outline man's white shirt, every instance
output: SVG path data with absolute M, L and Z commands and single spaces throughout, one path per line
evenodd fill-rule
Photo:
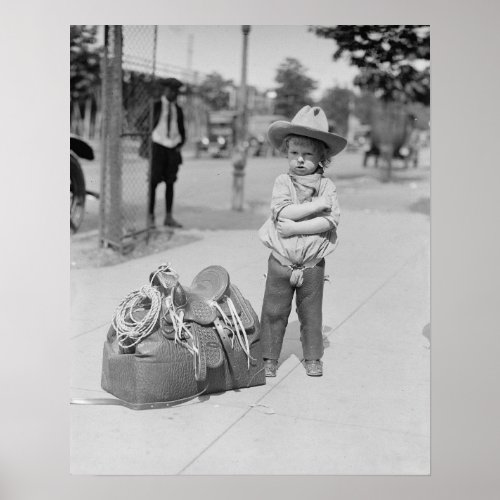
M 182 142 L 182 138 L 178 129 L 177 112 L 177 108 L 175 103 L 171 103 L 170 132 L 169 137 L 167 134 L 167 123 L 168 101 L 164 95 L 161 98 L 162 107 L 160 119 L 152 134 L 152 141 L 168 148 L 173 148 Z

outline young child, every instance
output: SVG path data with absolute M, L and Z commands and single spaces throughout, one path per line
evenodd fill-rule
M 322 334 L 322 305 L 325 262 L 324 257 L 335 249 L 337 238 L 337 229 L 340 214 L 335 186 L 331 180 L 323 176 L 323 169 L 328 165 L 331 157 L 341 152 L 348 143 L 345 139 L 328 131 L 328 123 L 324 111 L 318 107 L 304 106 L 290 122 L 280 121 L 272 123 L 268 130 L 268 138 L 271 144 L 287 156 L 289 167 L 288 173 L 279 175 L 274 182 L 271 204 L 271 216 L 259 230 L 259 237 L 264 244 L 272 250 L 268 263 L 268 270 L 261 319 L 263 350 L 266 376 L 275 377 L 284 336 L 295 291 L 297 312 L 300 324 L 300 333 L 307 376 L 322 376 L 323 339 Z

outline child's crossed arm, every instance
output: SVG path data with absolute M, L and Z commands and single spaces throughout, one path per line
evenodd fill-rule
M 332 208 L 332 199 L 327 196 L 320 196 L 309 202 L 298 204 L 292 204 L 283 208 L 279 214 L 277 225 L 277 230 L 280 236 L 286 237 L 298 235 L 304 235 L 319 234 L 328 231 L 334 226 L 332 222 L 324 216 L 330 215 Z M 319 216 L 306 220 L 300 220 L 304 218 L 316 214 Z
M 321 196 L 315 197 L 311 202 L 295 203 L 292 202 L 286 177 L 283 175 L 277 178 L 273 191 L 273 196 L 271 206 L 278 233 L 283 237 L 287 237 L 297 235 L 320 234 L 336 227 L 340 213 L 337 200 L 336 189 L 333 183 L 328 183 L 325 187 L 324 191 Z
M 298 235 L 304 235 L 319 234 L 328 231 L 334 227 L 332 223 L 325 217 L 320 216 L 312 219 L 300 221 L 294 221 L 290 219 L 279 219 L 276 226 L 278 233 L 283 237 L 288 237 Z
M 323 213 L 330 213 L 332 206 L 332 199 L 326 196 L 320 196 L 313 199 L 312 201 L 299 204 L 291 204 L 284 207 L 279 213 L 279 219 L 289 219 L 293 221 L 297 221 L 311 215 Z

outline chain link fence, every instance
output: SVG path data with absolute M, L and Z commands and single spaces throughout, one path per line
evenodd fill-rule
M 150 162 L 153 103 L 162 94 L 162 80 L 171 77 L 176 77 L 185 83 L 186 90 L 178 99 L 184 111 L 186 122 L 187 141 L 185 149 L 194 151 L 196 141 L 205 133 L 208 109 L 196 89 L 203 75 L 185 68 L 176 67 L 156 60 L 158 37 L 158 27 L 150 25 L 135 25 L 113 26 L 105 26 L 105 46 L 102 67 L 102 139 L 101 172 L 100 233 L 100 244 L 124 251 L 138 236 L 148 238 L 147 203 L 149 194 Z
M 149 146 L 152 124 L 149 119 L 153 99 L 155 95 L 157 26 L 123 26 L 123 59 L 122 63 L 123 73 L 123 110 L 124 114 L 122 135 L 123 155 L 122 173 L 125 180 L 122 191 L 124 202 L 122 209 L 124 238 L 130 238 L 147 231 L 147 204 L 149 180 L 150 152 Z
M 149 156 L 147 152 L 151 126 L 143 117 L 148 115 L 149 108 L 152 104 L 152 91 L 155 81 L 156 26 L 105 26 L 105 49 L 102 72 L 103 76 L 103 131 L 101 181 L 100 240 L 102 246 L 111 246 L 123 252 L 130 239 L 148 231 L 146 213 L 149 180 Z M 138 62 L 137 53 L 144 54 Z

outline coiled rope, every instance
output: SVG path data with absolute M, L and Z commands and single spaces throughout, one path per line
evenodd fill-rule
M 151 285 L 155 277 L 160 273 L 166 274 L 173 277 L 174 279 L 178 279 L 178 275 L 171 267 L 170 263 L 160 265 L 150 278 L 150 284 L 144 285 L 139 289 L 132 292 L 125 297 L 118 306 L 112 320 L 112 324 L 115 330 L 119 345 L 123 348 L 129 348 L 135 346 L 152 333 L 157 323 L 161 310 L 161 304 L 162 296 L 157 287 Z M 139 320 L 136 313 L 140 311 L 148 311 Z
M 116 333 L 119 345 L 123 348 L 132 347 L 136 345 L 152 333 L 158 320 L 161 309 L 161 295 L 158 289 L 150 285 L 144 285 L 139 290 L 135 290 L 125 297 L 119 305 L 112 320 L 112 324 Z M 147 311 L 143 317 L 138 320 L 137 315 L 137 311 Z

